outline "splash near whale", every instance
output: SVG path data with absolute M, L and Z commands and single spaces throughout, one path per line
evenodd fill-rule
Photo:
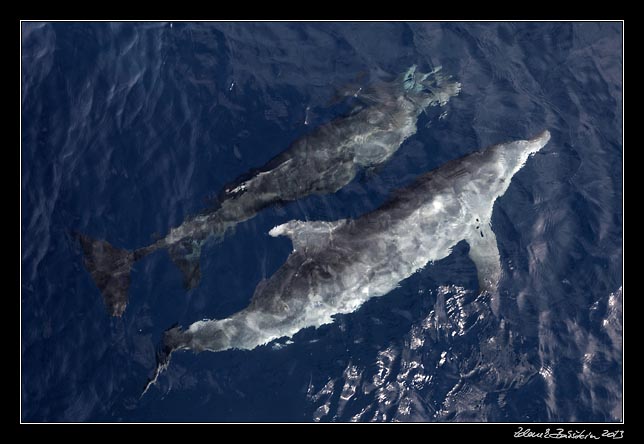
M 159 375 L 169 364 L 171 354 L 176 350 L 210 351 L 215 352 L 231 349 L 249 350 L 282 337 L 290 337 L 302 329 L 332 323 L 334 315 L 353 312 L 367 300 L 388 294 L 402 281 L 432 262 L 447 257 L 458 242 L 465 240 L 469 245 L 469 255 L 476 266 L 480 291 L 496 294 L 502 271 L 496 237 L 490 223 L 495 201 L 507 191 L 513 177 L 532 155 L 545 146 L 550 139 L 550 132 L 544 131 L 535 138 L 499 144 L 452 161 L 420 177 L 411 185 L 397 192 L 393 198 L 379 208 L 355 220 L 323 221 L 291 221 L 275 227 L 268 233 L 272 236 L 288 236 L 292 241 L 294 249 L 284 264 L 270 277 L 257 286 L 249 306 L 225 319 L 197 321 L 184 330 L 177 326 L 166 331 L 157 354 L 157 367 L 145 390 L 155 383 Z
M 179 226 L 171 229 L 166 236 L 149 245 L 133 250 L 115 247 L 105 240 L 98 240 L 81 233 L 76 234 L 83 252 L 85 265 L 102 295 L 107 309 L 112 316 L 121 316 L 126 310 L 133 263 L 157 250 L 166 248 L 172 260 L 182 272 L 186 288 L 194 288 L 199 282 L 201 274 L 200 265 L 201 249 L 208 238 L 220 239 L 236 225 L 250 219 L 263 209 L 281 202 L 293 201 L 310 195 L 334 193 L 352 181 L 360 169 L 373 167 L 383 164 L 396 152 L 403 142 L 416 132 L 416 122 L 419 116 L 428 106 L 444 106 L 451 98 L 459 93 L 461 84 L 442 74 L 440 68 L 428 73 L 420 73 L 413 65 L 408 71 L 389 82 L 379 82 L 355 95 L 362 105 L 347 116 L 338 118 L 319 127 L 309 134 L 297 140 L 287 149 L 257 171 L 243 176 L 223 189 L 216 207 L 189 218 Z

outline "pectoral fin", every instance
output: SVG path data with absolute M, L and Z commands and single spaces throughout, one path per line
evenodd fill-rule
M 480 292 L 487 291 L 491 293 L 495 293 L 498 287 L 499 281 L 502 273 L 498 248 L 496 237 L 489 224 L 481 221 L 478 226 L 473 235 L 467 240 L 470 247 L 469 256 L 476 265 Z
M 180 244 L 176 244 L 169 248 L 168 251 L 173 262 L 179 269 L 182 272 L 184 280 L 184 286 L 188 289 L 195 288 L 199 283 L 201 275 L 200 272 L 200 249 L 188 244 L 184 245 Z

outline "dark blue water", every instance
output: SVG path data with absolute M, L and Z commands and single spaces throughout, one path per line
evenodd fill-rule
M 29 421 L 610 421 L 622 420 L 622 26 L 618 23 L 453 23 L 22 23 L 22 420 Z M 492 221 L 505 271 L 498 308 L 477 293 L 476 270 L 462 241 L 447 258 L 415 274 L 387 296 L 371 300 L 354 313 L 337 317 L 337 322 L 247 352 L 175 353 L 169 368 L 142 400 L 138 397 L 155 364 L 155 347 L 166 328 L 207 318 L 222 318 L 246 306 L 258 281 L 274 273 L 292 250 L 289 240 L 266 235 L 272 227 L 291 219 L 328 220 L 358 216 L 382 204 L 389 192 L 410 182 L 417 175 L 489 144 L 533 136 L 545 128 L 552 133 L 552 141 L 517 174 L 505 195 L 497 201 Z M 75 229 L 125 248 L 141 247 L 206 206 L 206 201 L 235 177 L 266 162 L 303 134 L 346 111 L 347 103 L 330 104 L 337 90 L 375 72 L 401 73 L 414 63 L 425 69 L 438 66 L 462 83 L 462 92 L 443 109 L 420 116 L 418 130 L 382 169 L 362 175 L 335 195 L 313 197 L 267 210 L 240 226 L 221 243 L 204 247 L 201 283 L 195 290 L 184 290 L 181 275 L 162 250 L 134 266 L 129 306 L 122 318 L 109 318 L 70 232 Z

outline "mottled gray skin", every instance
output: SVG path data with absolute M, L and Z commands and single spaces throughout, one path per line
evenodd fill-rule
M 170 247 L 180 244 L 188 250 L 198 251 L 204 239 L 221 236 L 230 228 L 253 217 L 262 209 L 280 202 L 293 201 L 310 195 L 334 193 L 352 181 L 360 168 L 373 167 L 384 163 L 396 152 L 404 141 L 416 132 L 416 122 L 420 113 L 430 105 L 443 104 L 460 91 L 460 84 L 445 78 L 438 72 L 427 74 L 417 73 L 414 67 L 391 83 L 378 85 L 360 95 L 368 104 L 347 117 L 338 118 L 318 128 L 311 133 L 294 142 L 291 147 L 272 160 L 251 178 L 226 187 L 219 208 L 212 212 L 192 218 L 170 232 L 165 238 L 155 244 L 155 248 Z
M 296 200 L 310 195 L 334 193 L 354 179 L 360 168 L 374 167 L 387 161 L 398 149 L 405 140 L 416 132 L 416 119 L 428 106 L 443 105 L 460 90 L 460 84 L 443 76 L 438 70 L 425 74 L 417 72 L 415 66 L 391 82 L 383 82 L 355 95 L 365 103 L 363 107 L 355 110 L 351 115 L 333 120 L 294 142 L 290 147 L 246 180 L 237 180 L 222 193 L 218 207 L 188 219 L 178 227 L 171 229 L 168 235 L 150 245 L 131 251 L 112 247 L 108 242 L 95 240 L 83 235 L 79 235 L 85 258 L 85 264 L 103 295 L 107 308 L 113 316 L 120 316 L 127 306 L 130 267 L 135 261 L 159 249 L 167 248 L 172 259 L 184 274 L 184 283 L 187 288 L 194 288 L 200 280 L 199 260 L 202 246 L 210 238 L 220 239 L 234 226 L 253 217 L 261 210 L 277 203 Z
M 466 240 L 470 248 L 469 254 L 477 268 L 480 291 L 489 291 L 495 298 L 502 271 L 496 238 L 490 223 L 495 200 L 505 193 L 513 177 L 522 167 L 530 155 L 540 150 L 550 139 L 550 133 L 546 131 L 533 139 L 497 145 L 450 162 L 422 176 L 378 209 L 355 220 L 302 222 L 293 220 L 270 230 L 272 236 L 290 236 L 293 242 L 293 251 L 284 264 L 269 278 L 258 285 L 248 307 L 223 320 L 207 320 L 195 322 L 185 332 L 176 326 L 164 334 L 163 345 L 157 356 L 158 366 L 150 385 L 156 380 L 160 371 L 167 366 L 172 352 L 178 349 L 220 351 L 230 349 L 251 349 L 281 337 L 290 337 L 302 329 L 332 322 L 334 315 L 352 312 L 368 299 L 385 295 L 411 275 L 431 262 L 447 257 L 458 242 Z

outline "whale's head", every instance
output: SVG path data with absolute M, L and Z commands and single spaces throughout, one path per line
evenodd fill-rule
M 420 112 L 429 106 L 440 105 L 444 105 L 448 102 L 450 98 L 458 94 L 461 89 L 461 84 L 450 77 L 443 74 L 440 66 L 431 71 L 424 73 L 418 70 L 416 65 L 412 65 L 406 72 L 399 76 L 396 82 L 398 87 L 401 88 L 403 96 L 415 105 Z
M 521 169 L 529 157 L 542 149 L 549 141 L 551 137 L 549 130 L 544 130 L 531 139 L 502 144 L 491 147 L 486 150 L 486 154 L 493 164 L 500 165 L 507 171 L 506 175 L 511 176 Z
M 418 114 L 429 106 L 444 105 L 453 97 L 459 94 L 462 85 L 450 76 L 444 75 L 440 66 L 426 73 L 419 71 L 416 65 L 412 65 L 403 73 L 392 77 L 388 74 L 363 87 L 358 88 L 354 86 L 345 90 L 342 95 L 346 97 L 351 96 L 368 105 L 383 105 L 391 108 L 408 110 L 412 109 Z
M 475 172 L 479 185 L 479 189 L 484 190 L 490 196 L 500 196 L 505 193 L 514 175 L 522 169 L 528 158 L 539 151 L 547 144 L 551 137 L 549 131 L 545 130 L 530 140 L 520 140 L 512 142 L 499 144 L 473 154 L 467 162 L 468 169 Z

